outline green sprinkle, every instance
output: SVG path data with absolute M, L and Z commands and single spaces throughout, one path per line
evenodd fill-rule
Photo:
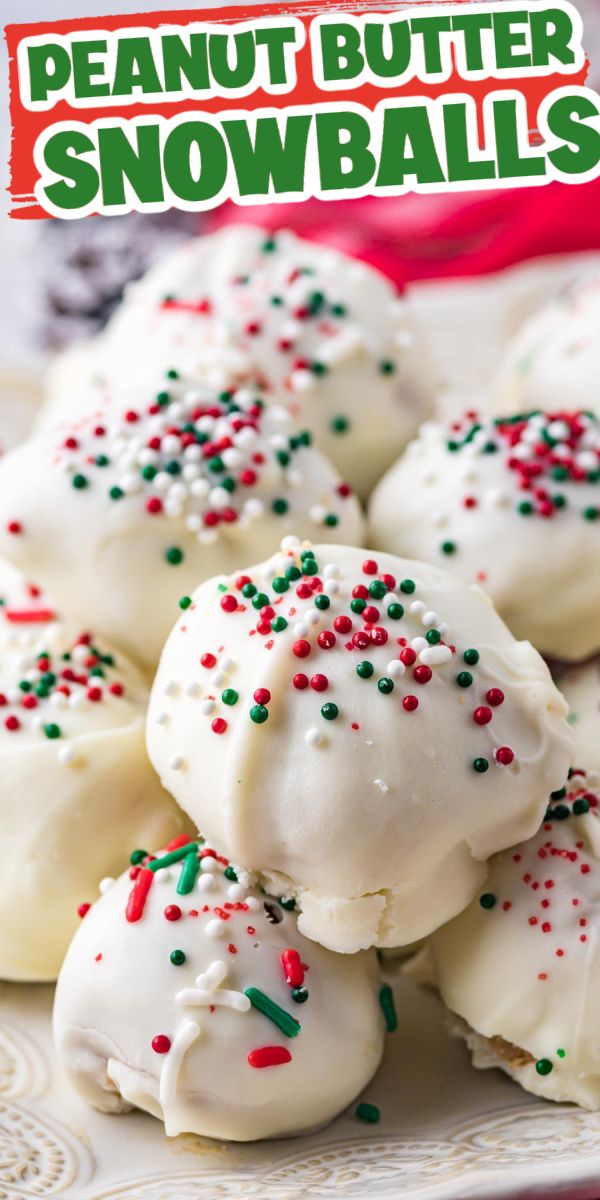
M 566 467 L 557 466 L 552 469 L 551 474 L 552 479 L 559 482 L 567 480 L 570 473 Z
M 379 679 L 377 686 L 379 691 L 384 694 L 390 694 L 394 689 L 394 683 L 392 679 L 387 677 L 384 677 Z
M 345 317 L 347 314 L 347 306 L 342 303 L 337 302 L 332 304 L 330 310 L 332 314 L 337 317 Z
M 289 580 L 283 576 L 279 576 L 274 578 L 272 585 L 273 590 L 277 593 L 283 593 L 289 589 Z
M 467 688 L 471 686 L 473 682 L 473 677 L 471 673 L 466 671 L 462 671 L 456 676 L 456 681 L 459 686 L 463 688 Z
M 109 497 L 113 500 L 118 500 L 124 497 L 124 492 L 117 484 L 109 489 Z
M 218 473 L 222 472 L 225 468 L 223 461 L 218 455 L 208 459 L 207 465 L 209 470 L 213 473 Z
M 576 815 L 582 815 L 588 812 L 590 807 L 588 802 L 585 798 L 581 797 L 573 803 L 573 813 Z
M 526 516 L 532 514 L 534 510 L 533 505 L 530 501 L 521 501 L 517 506 L 517 511 L 522 515 Z
M 337 526 L 339 522 L 339 519 L 337 515 L 333 513 L 328 513 L 325 517 L 323 522 L 326 527 L 333 528 Z
M 82 474 L 75 474 L 72 478 L 72 485 L 74 489 L 80 490 L 86 488 L 88 485 L 88 481 L 87 477 Z
M 321 707 L 321 715 L 327 720 L 333 720 L 337 718 L 339 714 L 338 706 L 332 702 L 328 702 Z
M 252 604 L 255 609 L 258 610 L 268 605 L 269 603 L 269 596 L 264 593 L 256 593 L 252 600 Z
M 164 390 L 157 393 L 156 398 L 156 403 L 162 407 L 167 406 L 170 402 L 170 395 L 168 391 Z
M 317 562 L 313 559 L 309 559 L 303 562 L 303 574 L 307 576 L 311 576 L 316 575 L 318 570 L 318 566 Z
M 186 956 L 184 952 L 180 949 L 174 949 L 170 954 L 170 962 L 176 966 L 180 966 L 184 964 L 186 960 Z
M 278 463 L 283 467 L 288 466 L 291 460 L 290 454 L 286 451 L 280 450 L 282 451 L 277 451 L 276 456 Z
M 228 688 L 223 691 L 221 698 L 224 704 L 230 706 L 234 706 L 237 702 L 239 698 L 238 692 L 232 688 Z
M 169 368 L 166 373 L 166 377 L 171 380 L 177 380 L 179 377 L 179 372 L 174 368 Z
M 110 465 L 110 459 L 106 455 L 102 454 L 95 457 L 95 466 L 102 468 Z
M 283 909 L 287 911 L 294 911 L 296 904 L 294 897 L 279 897 L 278 902 Z
M 494 894 L 490 893 L 485 893 L 480 896 L 479 901 L 481 907 L 490 910 L 495 906 L 496 902 L 496 898 Z
M 368 590 L 370 596 L 374 599 L 381 600 L 387 593 L 387 585 L 380 580 L 375 580 L 370 583 Z
M 303 1004 L 307 1000 L 309 995 L 308 990 L 304 987 L 294 987 L 291 992 L 291 999 L 297 1003 Z
M 51 739 L 58 739 L 61 735 L 61 729 L 57 724 L 51 723 L 44 726 L 44 731 L 47 738 Z
M 379 1003 L 385 1019 L 387 1032 L 392 1033 L 397 1030 L 398 1024 L 393 992 L 389 984 L 384 984 L 381 988 L 379 994 Z
M 324 363 L 320 361 L 313 361 L 311 364 L 311 371 L 317 376 L 321 376 L 325 375 L 328 371 L 328 366 Z
M 314 604 L 317 609 L 322 610 L 327 610 L 330 606 L 330 598 L 326 594 L 322 593 L 316 596 L 314 600 Z
M 359 677 L 363 679 L 371 678 L 374 672 L 374 668 L 372 663 L 366 660 L 359 663 L 356 668 L 356 672 Z
M 186 595 L 180 598 L 179 603 L 179 607 L 183 610 L 187 610 L 192 603 L 191 597 Z
M 378 1123 L 380 1119 L 380 1111 L 378 1107 L 368 1103 L 362 1102 L 357 1105 L 355 1111 L 356 1115 L 361 1121 L 372 1124 Z
M 402 618 L 404 614 L 404 608 L 402 604 L 393 602 L 389 605 L 387 609 L 387 615 L 391 618 L 389 619 L 397 620 Z
M 548 1058 L 542 1058 L 537 1061 L 535 1065 L 537 1073 L 542 1076 L 547 1076 L 553 1071 L 553 1063 Z
M 395 373 L 396 369 L 396 364 L 391 360 L 384 360 L 380 362 L 379 367 L 380 373 L 384 375 L 389 375 Z
M 429 645 L 437 645 L 441 640 L 441 635 L 438 630 L 430 629 L 426 634 L 426 640 Z
M 451 541 L 445 541 L 441 544 L 440 549 L 443 554 L 448 556 L 453 555 L 456 551 L 457 547 L 455 542 Z
M 256 586 L 252 583 L 246 583 L 242 588 L 242 594 L 245 598 L 250 599 L 256 594 L 257 590 Z
M 366 601 L 359 597 L 351 599 L 350 607 L 353 612 L 357 614 L 361 614 L 366 606 Z
M 264 705 L 256 704 L 251 707 L 249 715 L 252 721 L 257 724 L 261 724 L 267 721 L 269 714 L 267 709 Z
M 237 873 L 233 867 L 229 865 L 225 869 L 223 873 L 226 878 L 232 882 L 238 882 L 238 877 Z
M 271 628 L 274 633 L 283 632 L 287 627 L 288 623 L 286 619 L 282 616 L 278 616 L 272 620 L 271 624 Z
M 331 432 L 337 435 L 342 435 L 348 432 L 351 423 L 347 417 L 343 415 L 333 416 L 330 422 L 330 428 Z
M 275 514 L 280 515 L 286 514 L 289 508 L 289 502 L 283 498 L 276 498 L 272 503 L 272 510 Z
M 474 770 L 478 773 L 485 773 L 489 767 L 489 763 L 487 759 L 483 757 L 477 757 L 473 762 L 473 766 Z
M 147 856 L 147 851 L 143 849 L 135 849 L 130 856 L 130 861 L 131 865 L 139 865 Z
M 566 1055 L 566 1051 L 562 1048 L 558 1048 L 556 1053 L 559 1058 L 564 1059 Z
M 405 594 L 413 594 L 415 590 L 416 586 L 413 580 L 409 579 L 403 579 L 400 584 L 400 590 Z
M 244 991 L 252 1006 L 258 1010 L 270 1020 L 288 1037 L 296 1037 L 300 1032 L 301 1028 L 300 1023 L 259 989 L 255 987 L 248 987 Z
M 164 556 L 167 563 L 171 565 L 178 565 L 182 563 L 185 557 L 182 549 L 176 546 L 172 546 L 167 549 Z
M 468 665 L 472 666 L 477 664 L 480 656 L 478 651 L 472 648 L 468 648 L 463 654 L 463 659 Z
M 263 241 L 261 248 L 263 253 L 271 253 L 275 252 L 277 248 L 277 244 L 275 238 L 268 238 Z
M 588 521 L 594 521 L 598 518 L 599 512 L 598 508 L 590 506 L 583 510 L 583 517 Z
M 189 894 L 193 889 L 200 867 L 200 861 L 198 857 L 197 846 L 190 852 L 188 846 L 188 852 L 184 859 L 182 868 L 176 890 L 178 894 L 183 895 Z
M 199 847 L 198 842 L 190 842 L 166 854 L 160 858 L 153 860 L 148 864 L 148 868 L 154 873 L 160 870 L 168 867 L 182 860 L 188 855 L 197 854 Z
M 552 800 L 557 801 L 561 800 L 565 798 L 567 794 L 567 790 L 566 786 L 561 787 L 561 788 L 551 792 L 550 797 Z

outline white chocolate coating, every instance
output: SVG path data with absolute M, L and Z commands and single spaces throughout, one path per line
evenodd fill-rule
M 429 423 L 375 490 L 370 504 L 369 535 L 372 545 L 435 563 L 484 588 L 516 637 L 529 639 L 540 652 L 568 661 L 584 658 L 600 648 L 600 421 L 582 414 L 564 417 L 536 413 L 521 423 L 478 421 L 472 412 L 445 425 Z
M 69 639 L 61 623 L 25 620 L 26 609 L 12 605 L 0 610 L 0 752 L 3 864 L 0 880 L 0 977 L 16 980 L 54 980 L 78 920 L 77 907 L 95 896 L 98 880 L 120 869 L 122 840 L 167 839 L 189 825 L 162 788 L 147 759 L 144 743 L 146 688 L 138 672 L 119 654 L 98 658 L 107 651 L 103 644 Z M 28 609 L 40 616 L 45 610 L 37 602 Z
M 546 410 L 585 409 L 600 415 L 598 380 L 600 373 L 600 276 L 571 285 L 533 315 L 510 344 L 494 385 L 500 412 L 520 412 L 538 408 Z
M 286 405 L 295 419 L 314 433 L 317 446 L 334 462 L 341 474 L 364 497 L 414 433 L 425 413 L 426 371 L 410 311 L 381 273 L 328 247 L 301 240 L 285 230 L 271 237 L 255 227 L 237 226 L 183 244 L 127 290 L 124 301 L 101 337 L 69 354 L 54 375 L 43 423 L 74 419 L 82 404 L 90 406 L 92 394 L 85 384 L 93 372 L 100 379 L 152 385 L 155 376 L 173 367 L 199 382 L 221 389 L 236 380 L 259 380 L 275 403 Z
M 574 735 L 574 764 L 588 771 L 600 771 L 600 660 L 596 658 L 586 663 L 573 665 L 559 671 L 557 675 L 557 683 L 569 707 L 569 719 Z
M 598 940 L 600 921 L 600 824 L 596 808 L 574 817 L 573 808 L 598 805 L 598 798 L 583 775 L 572 776 L 568 796 L 552 798 L 549 811 L 567 818 L 547 820 L 534 838 L 494 857 L 481 893 L 464 912 L 431 938 L 430 951 L 437 985 L 448 1008 L 466 1022 L 469 1029 L 459 1028 L 473 1049 L 475 1066 L 501 1067 L 529 1091 L 552 1100 L 574 1102 L 591 1109 L 600 1108 L 600 1044 L 597 996 L 600 979 Z M 508 1046 L 482 1040 L 500 1038 Z
M 489 854 L 538 828 L 549 789 L 560 784 L 570 760 L 571 736 L 563 716 L 567 710 L 542 660 L 528 643 L 516 643 L 483 594 L 435 568 L 381 554 L 375 564 L 366 551 L 340 546 L 315 546 L 313 560 L 301 559 L 298 541 L 287 539 L 281 554 L 234 577 L 212 579 L 199 588 L 166 643 L 150 698 L 147 737 L 150 756 L 167 788 L 222 852 L 261 874 L 269 887 L 299 899 L 301 932 L 336 951 L 349 952 L 372 945 L 395 946 L 417 940 L 465 906 L 481 882 Z M 381 574 L 397 587 L 358 612 L 351 609 L 353 588 L 381 590 Z M 496 687 L 502 694 L 486 727 L 476 725 L 473 713 Z M 468 688 L 457 684 L 466 649 L 480 651 Z M 284 627 L 270 635 L 260 613 L 277 613 Z M 496 758 L 498 747 L 509 748 L 514 761 L 503 766 Z M 361 662 L 372 664 L 369 678 L 356 672 Z M 472 764 L 482 757 L 490 768 L 482 774 Z M 305 574 L 285 585 L 287 569 Z M 241 589 L 258 587 L 253 599 Z
M 338 957 L 301 937 L 294 916 L 255 887 L 225 878 L 223 863 L 206 854 L 190 893 L 177 890 L 184 870 L 181 862 L 155 872 L 140 918 L 127 920 L 128 899 L 136 885 L 125 872 L 89 911 L 69 950 L 57 986 L 54 1021 L 57 1050 L 75 1087 L 92 1105 L 110 1112 L 138 1106 L 163 1120 L 168 1136 L 186 1132 L 241 1141 L 306 1132 L 330 1120 L 356 1097 L 377 1069 L 383 1050 L 383 1020 L 378 1001 L 380 982 L 374 953 Z M 245 989 L 257 989 L 278 1006 L 284 1030 L 252 1003 Z M 297 1003 L 288 964 L 290 950 L 307 996 Z M 270 1066 L 260 1064 L 266 1048 L 274 1048 L 286 1060 Z M 162 1053 L 152 1048 L 157 1034 L 170 1042 Z M 178 966 L 170 957 L 175 949 L 186 957 Z
M 357 501 L 319 452 L 306 442 L 283 407 L 261 405 L 260 392 L 244 388 L 223 397 L 182 380 L 163 378 L 138 407 L 124 400 L 99 424 L 95 417 L 33 439 L 0 462 L 0 552 L 45 584 L 64 607 L 150 667 L 155 666 L 181 597 L 214 572 L 232 571 L 241 558 L 263 557 L 289 532 L 360 543 L 364 520 Z M 15 519 L 22 531 L 16 536 L 7 531 Z

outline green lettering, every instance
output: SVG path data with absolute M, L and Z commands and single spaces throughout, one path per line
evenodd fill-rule
M 210 86 L 210 77 L 207 56 L 207 35 L 203 31 L 190 34 L 189 49 L 178 35 L 165 35 L 161 38 L 165 93 L 182 91 L 184 76 L 193 91 L 207 91 Z
M 452 17 L 452 31 L 457 32 L 462 32 L 465 55 L 465 64 L 468 71 L 483 71 L 484 65 L 481 36 L 483 29 L 492 29 L 492 14 L 471 12 L 466 14 L 459 14 Z
M 74 42 L 72 46 L 72 62 L 75 93 L 76 97 L 84 99 L 110 95 L 110 88 L 108 82 L 98 83 L 91 82 L 95 76 L 104 76 L 104 64 L 91 62 L 91 54 L 100 53 L 106 54 L 108 44 L 104 38 L 89 42 Z
M 87 135 L 79 131 L 60 130 L 49 138 L 44 149 L 44 162 L 48 169 L 62 178 L 43 187 L 45 194 L 55 207 L 68 211 L 73 211 L 88 206 L 97 196 L 99 184 L 98 172 L 93 164 L 79 156 L 94 151 L 94 143 Z
M 343 22 L 326 24 L 320 26 L 321 57 L 325 82 L 332 82 L 356 79 L 363 69 L 364 63 L 361 47 L 360 33 L 353 25 Z
M 112 95 L 132 95 L 137 88 L 144 94 L 162 93 L 162 88 L 154 60 L 150 43 L 146 36 L 121 38 L 118 43 L 116 64 L 112 91 Z
M 600 129 L 585 123 L 593 118 L 597 121 L 600 114 L 597 104 L 591 96 L 576 95 L 559 97 L 548 109 L 547 118 L 548 128 L 553 135 L 567 143 L 548 151 L 548 158 L 558 171 L 570 175 L 584 174 L 595 168 L 600 161 Z
M 465 102 L 444 104 L 443 111 L 448 172 L 448 181 L 453 182 L 470 181 L 495 178 L 496 168 L 494 160 L 488 159 L 471 159 L 469 145 L 467 119 L 467 106 Z
M 201 202 L 214 198 L 222 189 L 227 179 L 228 165 L 227 151 L 221 132 L 210 123 L 200 120 L 191 120 L 176 126 L 166 139 L 163 154 L 165 176 L 172 190 L 179 198 L 188 202 Z M 197 161 L 197 171 L 192 162 L 192 155 Z
M 98 129 L 98 141 L 102 196 L 104 204 L 111 207 L 126 204 L 127 198 L 125 180 L 130 184 L 141 203 L 148 204 L 164 200 L 160 148 L 159 129 L 157 124 L 134 127 L 135 145 L 130 142 L 125 129 L 119 126 Z
M 528 25 L 529 13 L 525 10 L 515 11 L 504 12 L 500 11 L 493 14 L 493 22 L 496 60 L 496 69 L 503 70 L 531 66 L 531 53 L 518 53 L 517 48 L 526 45 L 526 30 L 514 28 L 517 23 Z
M 255 36 L 256 46 L 266 45 L 268 57 L 270 82 L 274 86 L 283 86 L 288 82 L 286 70 L 285 45 L 295 43 L 295 30 L 290 27 L 276 27 L 271 29 L 259 27 L 256 31 Z
M 271 193 L 301 193 L 304 189 L 307 143 L 312 117 L 298 114 L 288 117 L 284 129 L 283 138 L 276 117 L 261 117 L 257 120 L 255 137 L 253 142 L 247 122 L 243 120 L 223 120 L 223 127 L 229 146 L 238 184 L 240 195 L 267 195 Z
M 391 42 L 389 54 L 384 46 L 385 31 L 389 27 L 383 22 L 366 22 L 364 32 L 365 56 L 369 67 L 380 78 L 398 78 L 405 73 L 410 63 L 411 55 L 411 44 L 410 27 L 405 17 L 390 23 L 388 36 Z
M 317 113 L 315 120 L 321 185 L 323 190 L 356 189 L 365 186 L 373 177 L 376 167 L 376 161 L 370 149 L 370 131 L 369 122 L 362 115 L 351 112 L 339 113 Z
M 538 154 L 521 155 L 519 147 L 517 104 L 514 99 L 494 100 L 494 121 L 498 174 L 498 178 L 518 178 L 544 175 L 546 171 L 545 160 Z
M 384 115 L 382 146 L 377 183 L 378 188 L 403 185 L 407 175 L 414 176 L 419 183 L 442 183 L 445 178 L 434 141 L 427 109 L 424 104 L 416 102 L 410 104 L 386 109 Z
M 570 15 L 564 9 L 552 8 L 541 10 L 532 9 L 529 16 L 532 42 L 532 61 L 534 66 L 548 66 L 551 58 L 563 65 L 574 65 L 575 55 L 569 44 L 573 35 L 573 27 Z
M 63 89 L 69 80 L 71 72 L 71 61 L 68 53 L 61 45 L 54 43 L 48 43 L 44 45 L 29 46 L 27 50 L 30 85 L 30 98 L 32 102 L 46 101 L 51 90 L 57 92 Z
M 441 34 L 451 30 L 451 17 L 441 17 L 425 16 L 412 19 L 411 28 L 413 34 L 422 34 L 425 60 L 425 66 L 427 74 L 438 74 L 442 72 L 443 66 L 441 51 Z
M 228 33 L 215 33 L 209 35 L 209 61 L 214 80 L 219 87 L 226 89 L 234 89 L 248 86 L 254 76 L 256 55 L 253 34 L 248 31 L 232 35 Z M 235 49 L 235 61 L 232 66 L 229 61 L 229 50 L 232 42 Z

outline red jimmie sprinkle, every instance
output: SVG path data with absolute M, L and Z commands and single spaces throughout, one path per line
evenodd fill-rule
M 82 919 L 85 917 L 91 906 L 90 903 L 84 902 L 78 906 L 77 911 L 78 916 Z
M 50 609 L 39 608 L 30 610 L 4 609 L 4 615 L 9 622 L 15 624 L 24 624 L 47 623 L 56 619 L 56 614 Z
M 286 980 L 289 986 L 294 988 L 302 986 L 304 979 L 304 970 L 301 959 L 298 953 L 295 949 L 286 949 L 281 953 L 281 958 Z
M 154 878 L 154 873 L 147 868 L 142 868 L 137 877 L 128 899 L 125 916 L 128 922 L 133 923 L 139 921 L 143 915 L 146 900 Z
M 250 1066 L 257 1069 L 276 1066 L 283 1065 L 292 1061 L 292 1055 L 286 1047 L 274 1045 L 272 1046 L 266 1046 L 255 1049 L 248 1054 L 248 1061 Z
M 170 852 L 190 843 L 194 840 L 191 835 L 183 833 L 177 836 L 167 843 L 166 850 Z

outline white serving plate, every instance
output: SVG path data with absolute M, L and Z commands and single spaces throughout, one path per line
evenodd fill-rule
M 74 1200 L 298 1200 L 308 1197 L 353 1200 L 455 1200 L 562 1196 L 571 1200 L 597 1200 L 600 1196 L 600 1115 L 531 1099 L 499 1071 L 475 1072 L 464 1049 L 446 1033 L 440 1001 L 400 975 L 399 967 L 392 965 L 390 977 L 395 986 L 400 1029 L 389 1037 L 385 1064 L 363 1097 L 381 1108 L 380 1124 L 365 1125 L 349 1110 L 320 1133 L 302 1138 L 243 1145 L 212 1142 L 192 1135 L 168 1140 L 159 1121 L 140 1113 L 110 1117 L 90 1110 L 72 1094 L 55 1065 L 51 1037 L 51 986 L 0 985 L 0 1200 L 61 1196 Z

